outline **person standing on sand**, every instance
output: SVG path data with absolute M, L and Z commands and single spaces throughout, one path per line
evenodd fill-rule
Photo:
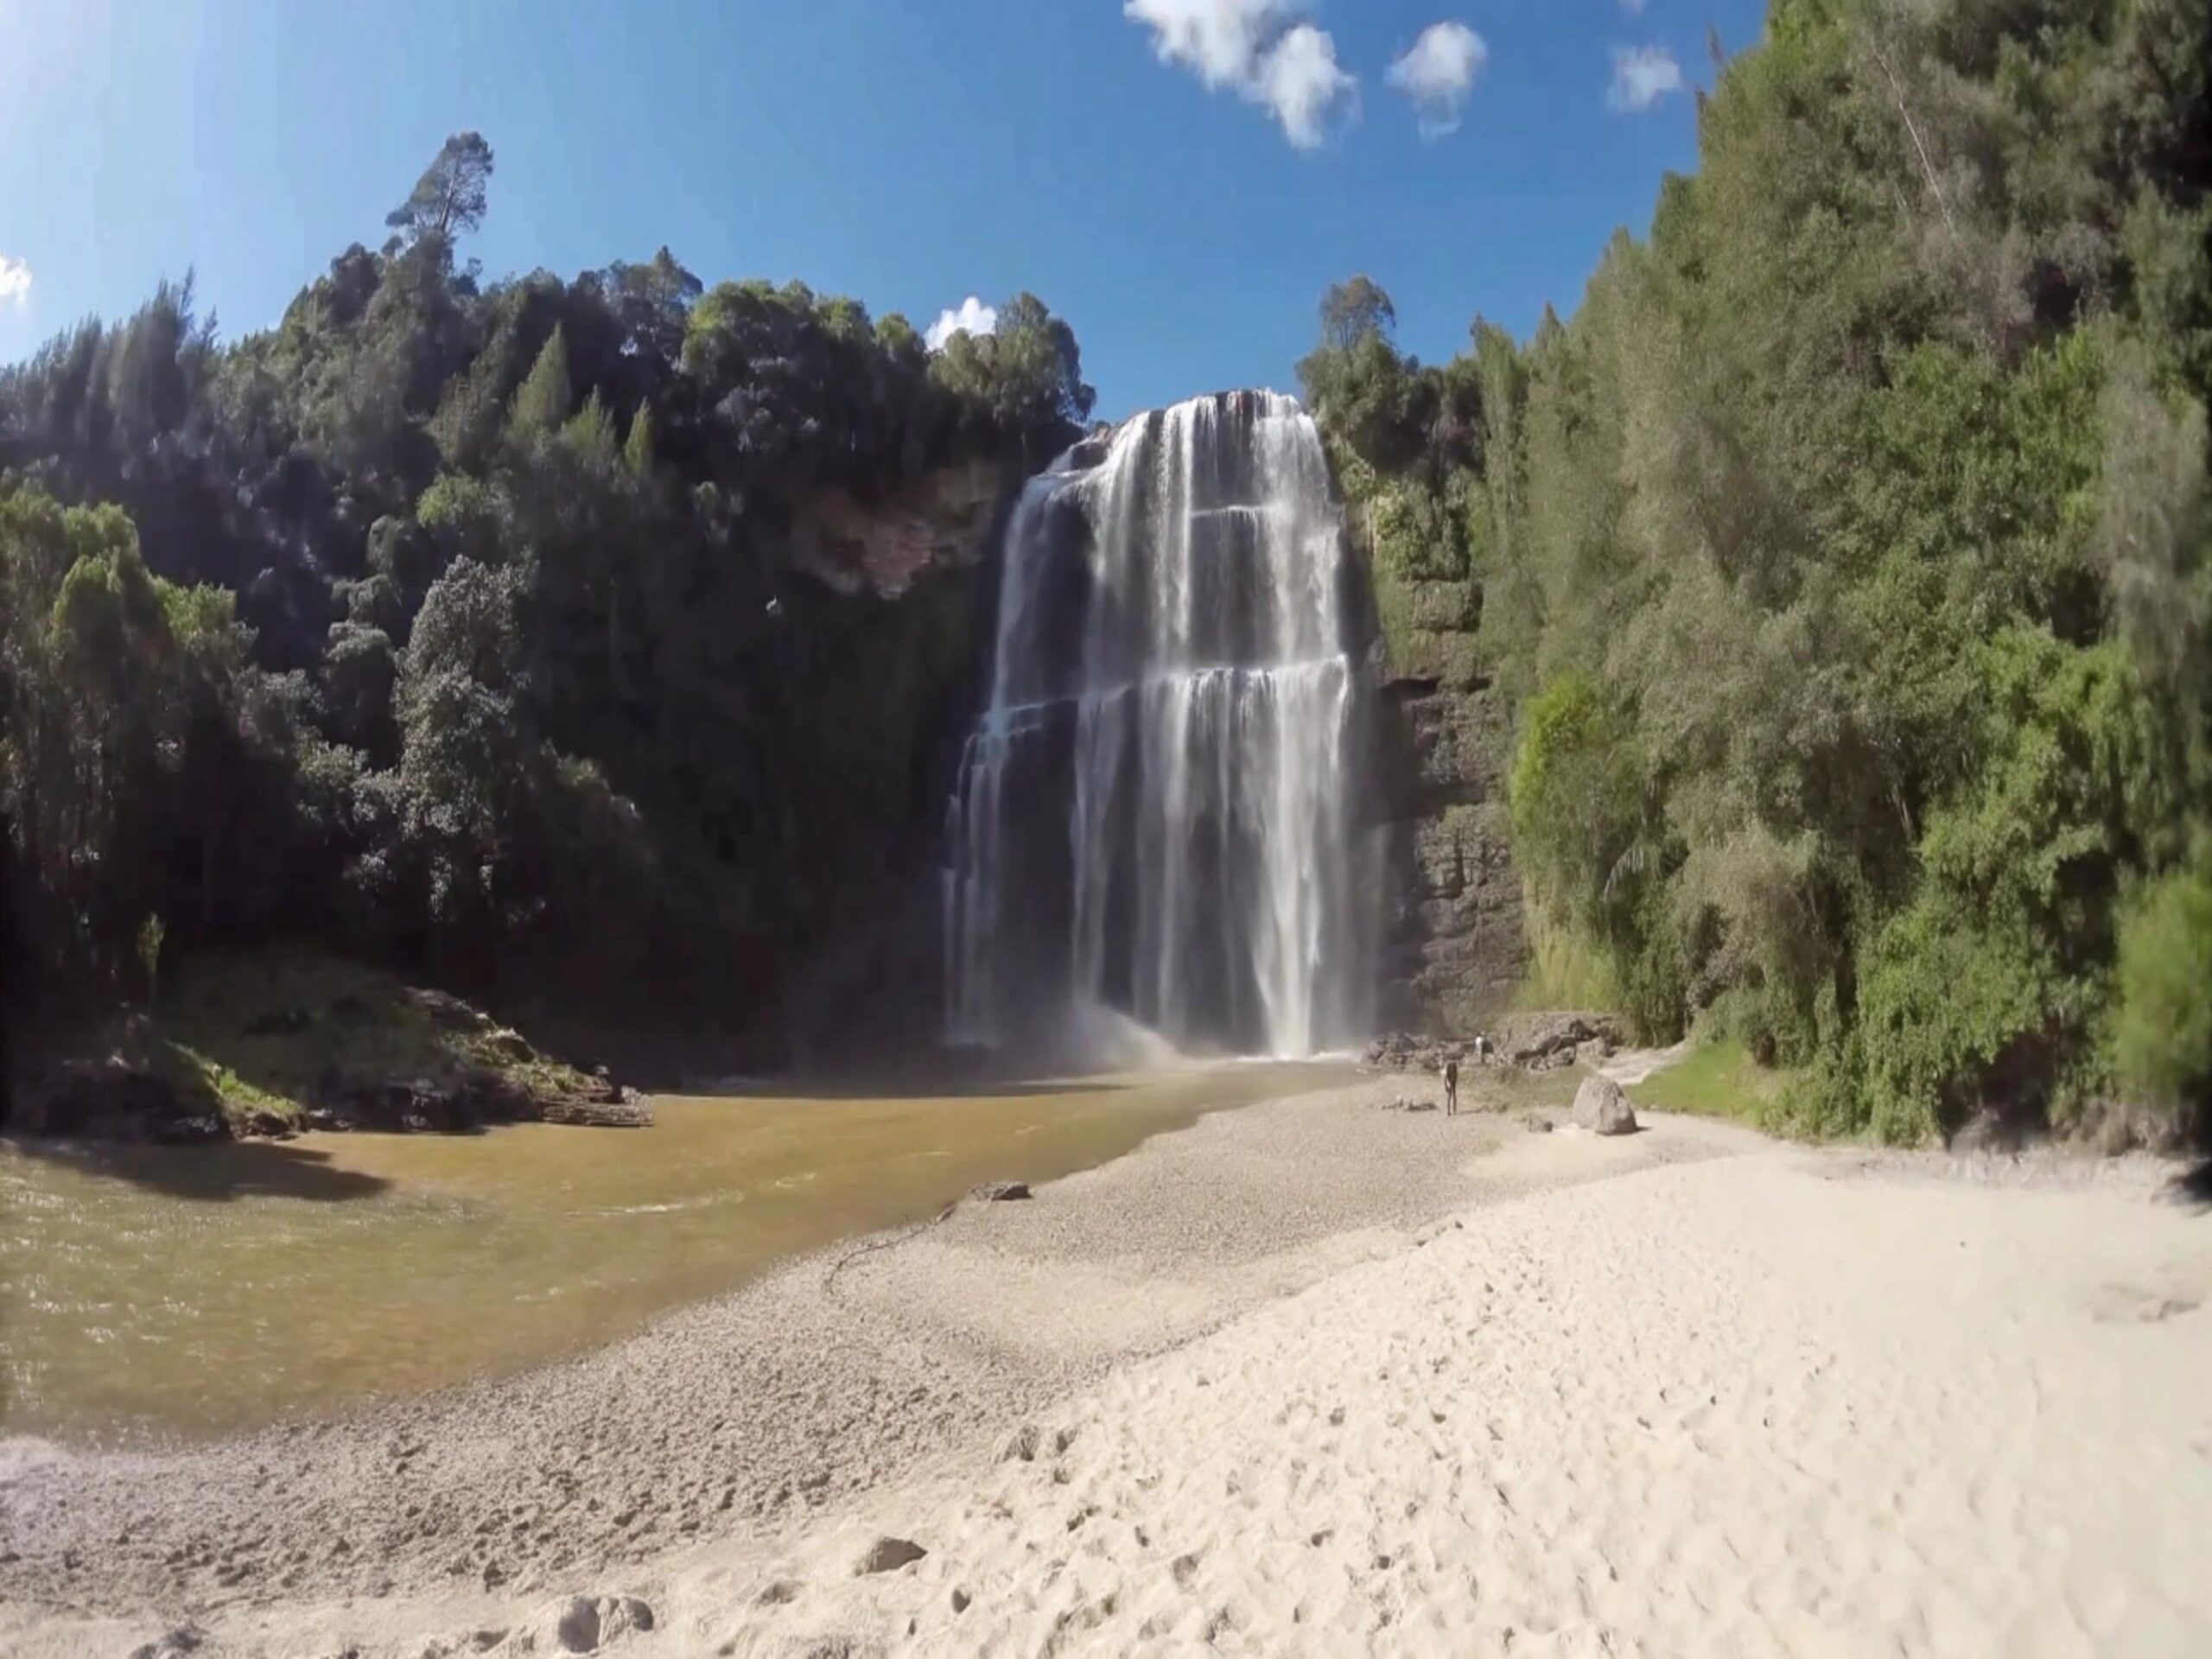
M 1456 1058 L 1447 1059 L 1444 1067 L 1444 1076 L 1447 1116 L 1455 1116 L 1457 1109 L 1457 1090 L 1459 1070 Z

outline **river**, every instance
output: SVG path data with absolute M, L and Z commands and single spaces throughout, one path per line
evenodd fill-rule
M 616 1131 L 521 1124 L 458 1137 L 318 1135 L 200 1149 L 0 1141 L 0 1429 L 84 1442 L 213 1435 L 312 1416 L 551 1362 L 634 1331 L 663 1310 L 734 1287 L 780 1257 L 928 1217 L 984 1179 L 1049 1179 L 1109 1160 L 1204 1112 L 1331 1081 L 1328 1068 L 1246 1064 L 1145 1075 L 1017 1085 L 961 1096 L 659 1098 L 653 1128 Z

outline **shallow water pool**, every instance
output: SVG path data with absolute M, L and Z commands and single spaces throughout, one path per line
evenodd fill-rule
M 633 1331 L 660 1311 L 732 1287 L 779 1258 L 868 1231 L 925 1218 L 983 1179 L 1048 1179 L 1106 1161 L 1207 1111 L 1335 1082 L 1341 1068 L 1238 1065 L 1137 1076 L 1017 1085 L 961 1096 L 659 1098 L 653 1128 L 619 1131 L 522 1124 L 459 1137 L 323 1135 L 207 1148 L 101 1147 L 0 1141 L 0 1431 L 101 1440 L 155 1433 L 209 1436 L 550 1363 Z

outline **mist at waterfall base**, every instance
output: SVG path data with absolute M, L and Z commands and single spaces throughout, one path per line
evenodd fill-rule
M 1364 769 L 1365 694 L 1352 649 L 1357 588 L 1317 431 L 1296 401 L 1270 392 L 1222 393 L 1146 414 L 1075 448 L 1027 486 L 1007 527 L 988 701 L 966 744 L 949 814 L 944 909 L 947 1041 L 1033 1063 L 1116 1067 L 1231 1055 L 1302 1058 L 1353 1045 L 1370 1024 L 1376 930 L 1357 798 Z

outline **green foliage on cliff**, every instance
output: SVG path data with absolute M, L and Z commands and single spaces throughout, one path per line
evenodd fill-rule
M 2120 944 L 2116 1061 L 2122 1083 L 2135 1097 L 2177 1115 L 2201 1136 L 2212 1093 L 2212 849 L 2204 849 L 2190 866 L 2146 885 L 2124 916 Z
M 1073 333 L 1031 296 L 1002 307 L 999 335 L 932 355 L 906 321 L 792 284 L 701 282 L 667 251 L 563 280 L 543 271 L 486 283 L 456 246 L 493 208 L 492 149 L 472 132 L 450 139 L 391 219 L 388 242 L 344 251 L 269 331 L 225 344 L 195 309 L 191 284 L 166 285 L 124 323 L 85 322 L 0 378 L 0 830 L 10 849 L 11 999 L 136 987 L 131 948 L 144 917 L 165 917 L 172 957 L 292 933 L 473 985 L 514 979 L 664 1008 L 672 987 L 741 1020 L 791 957 L 905 883 L 943 798 L 931 747 L 969 663 L 964 574 L 926 575 L 907 601 L 835 595 L 792 566 L 794 530 L 826 492 L 865 511 L 939 466 L 1014 469 L 1051 453 L 1091 406 Z
M 1697 1018 L 1794 1076 L 1764 1115 L 1804 1130 L 1923 1139 L 1984 1107 L 2088 1122 L 2116 1096 L 2202 1130 L 2211 1091 L 2202 869 L 2186 861 L 2212 822 L 2212 576 L 2205 409 L 2212 396 L 2212 20 L 2202 0 L 2113 0 L 2057 9 L 2034 0 L 1776 0 L 1763 42 L 1726 66 L 1700 109 L 1700 168 L 1665 183 L 1648 238 L 1613 239 L 1575 313 L 1517 346 L 1478 321 L 1469 352 L 1442 367 L 1413 363 L 1391 346 L 1388 296 L 1325 302 L 1325 343 L 1300 369 L 1371 558 L 1386 643 L 1399 669 L 1437 655 L 1419 584 L 1465 579 L 1467 652 L 1518 710 L 1512 793 L 1516 855 L 1547 919 L 1602 950 L 1621 1001 L 1646 1036 L 1670 1039 Z

